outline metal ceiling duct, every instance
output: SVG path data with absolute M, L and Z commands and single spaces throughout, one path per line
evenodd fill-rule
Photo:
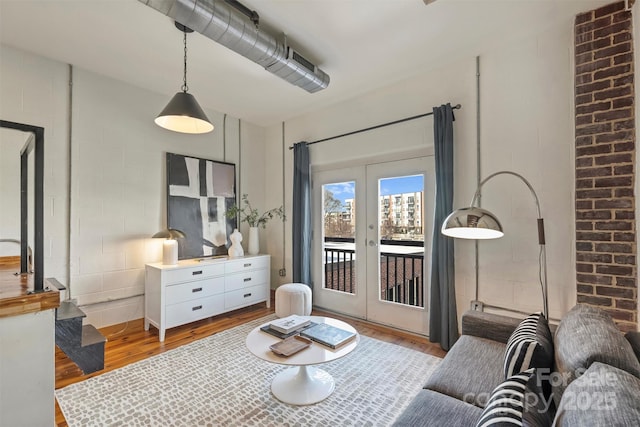
M 268 71 L 294 85 L 302 88 L 311 93 L 324 89 L 328 86 L 330 79 L 328 75 L 308 60 L 271 34 L 263 30 L 244 14 L 228 4 L 234 2 L 217 0 L 139 0 L 139 1 L 203 35 L 217 42 L 262 66 Z

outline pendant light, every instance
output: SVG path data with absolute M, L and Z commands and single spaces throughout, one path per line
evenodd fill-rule
M 211 132 L 214 128 L 193 95 L 188 93 L 187 76 L 187 33 L 193 32 L 193 30 L 175 21 L 175 26 L 184 33 L 184 67 L 182 91 L 177 93 L 155 119 L 155 123 L 159 126 L 169 130 L 182 133 L 199 134 Z

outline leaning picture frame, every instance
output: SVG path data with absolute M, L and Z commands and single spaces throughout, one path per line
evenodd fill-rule
M 236 179 L 235 164 L 173 153 L 166 153 L 166 173 L 167 219 L 168 227 L 182 231 L 186 237 L 179 240 L 179 259 L 185 259 L 227 255 L 230 244 L 230 235 L 237 226 L 237 218 L 226 218 L 225 213 L 236 201 Z

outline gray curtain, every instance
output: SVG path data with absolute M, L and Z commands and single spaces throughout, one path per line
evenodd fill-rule
M 311 273 L 311 238 L 312 234 L 311 211 L 311 194 L 310 163 L 309 150 L 306 142 L 299 142 L 294 145 L 293 195 L 292 220 L 292 251 L 293 273 L 293 281 L 297 283 L 304 283 L 312 288 Z
M 430 315 L 430 341 L 439 343 L 444 350 L 449 350 L 458 338 L 458 328 L 455 292 L 454 245 L 453 238 L 445 236 L 440 232 L 443 221 L 452 210 L 453 204 L 454 175 L 453 150 L 453 113 L 450 103 L 439 107 L 433 107 L 436 178 L 436 195 L 432 249 L 431 272 Z

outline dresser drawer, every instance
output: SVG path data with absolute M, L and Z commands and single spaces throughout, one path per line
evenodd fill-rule
M 224 297 L 224 306 L 225 310 L 231 309 L 254 304 L 261 301 L 266 301 L 268 290 L 264 284 L 260 286 L 254 286 L 225 293 Z
M 145 265 L 145 292 L 144 305 L 145 311 L 144 326 L 147 331 L 151 325 L 158 328 L 158 339 L 164 341 L 167 329 L 221 314 L 225 312 L 264 301 L 270 308 L 270 255 L 258 255 L 228 259 L 203 260 L 180 260 L 176 266 L 159 263 L 150 263 Z
M 163 274 L 166 286 L 171 284 L 197 280 L 209 277 L 222 276 L 225 274 L 225 268 L 223 263 L 218 264 L 205 264 L 197 266 L 185 268 L 167 270 L 163 272 Z
M 261 270 L 251 271 L 225 276 L 225 292 L 233 291 L 247 287 L 260 285 L 266 283 L 268 279 L 268 270 L 265 269 Z
M 176 304 L 167 305 L 166 310 L 166 327 L 169 328 L 198 320 L 219 314 L 224 311 L 224 299 L 223 295 L 219 295 L 198 299 L 199 300 L 188 301 Z
M 224 285 L 225 281 L 224 277 L 215 277 L 207 279 L 171 285 L 166 287 L 166 298 L 167 304 L 173 304 L 191 300 L 223 293 L 225 287 Z
M 252 270 L 259 269 L 269 268 L 270 258 L 267 256 L 263 256 L 259 257 L 252 257 L 235 260 L 227 262 L 225 266 L 225 273 L 230 274 Z

